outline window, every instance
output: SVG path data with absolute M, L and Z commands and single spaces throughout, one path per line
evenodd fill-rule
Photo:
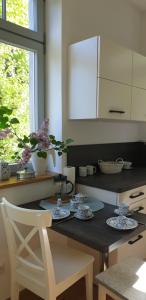
M 20 119 L 21 121 L 18 131 L 19 134 L 27 134 L 31 131 L 37 129 L 44 118 L 44 43 L 43 28 L 37 15 L 38 8 L 41 16 L 43 13 L 43 1 L 31 0 L 2 0 L 0 7 L 0 14 L 2 18 L 0 21 L 0 105 L 6 105 L 9 107 L 14 109 L 14 115 Z M 0 151 L 0 155 L 2 158 L 10 161 L 13 154 L 16 150 L 16 144 L 9 139 L 9 141 L 1 141 L 1 149 L 5 146 L 7 146 L 7 152 Z

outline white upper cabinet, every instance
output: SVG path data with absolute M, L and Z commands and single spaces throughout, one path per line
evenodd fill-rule
M 132 84 L 133 86 L 141 88 L 146 89 L 146 57 L 134 52 L 133 53 L 133 77 Z
M 146 57 L 136 53 L 113 42 L 97 36 L 74 44 L 69 46 L 69 119 L 94 119 L 98 118 L 103 119 L 131 120 L 140 121 L 146 121 Z
M 98 42 L 97 38 L 92 38 L 82 42 L 76 43 L 70 46 L 69 51 L 69 119 L 93 119 L 97 117 L 96 105 L 97 93 L 97 72 L 98 58 L 97 54 Z
M 115 43 L 109 40 L 103 39 L 105 38 L 100 38 L 100 60 L 99 73 L 99 77 L 100 77 L 104 78 L 123 83 L 131 85 L 132 75 L 132 51 L 128 49 L 118 45 Z

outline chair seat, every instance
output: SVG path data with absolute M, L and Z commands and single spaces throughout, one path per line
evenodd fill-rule
M 55 274 L 56 286 L 56 294 L 60 293 L 61 290 L 64 291 L 64 285 L 66 288 L 70 286 L 69 281 L 69 277 L 72 281 L 76 282 L 77 278 L 81 278 L 84 274 L 86 268 L 94 261 L 93 257 L 68 246 L 63 246 L 56 243 L 50 243 L 51 245 L 51 249 L 53 260 Z M 21 267 L 17 268 L 17 279 L 19 283 L 24 282 L 25 278 L 25 277 L 30 280 L 30 287 L 29 287 L 33 292 L 33 284 L 38 286 L 38 291 L 40 296 L 44 296 L 42 294 L 44 291 L 44 282 L 45 282 L 44 278 L 44 273 L 42 272 L 35 271 L 30 272 L 30 271 L 31 270 L 26 267 Z M 41 249 L 37 249 L 35 252 L 36 255 L 41 258 Z M 33 264 L 33 260 L 31 256 L 28 256 L 26 260 Z M 82 273 L 83 270 L 83 275 Z
M 103 272 L 96 276 L 97 283 L 99 283 L 104 286 L 106 287 L 106 289 L 111 291 L 117 295 L 118 296 L 120 296 L 120 299 L 133 300 L 146 300 L 146 263 L 142 259 L 133 257 L 134 258 L 128 258 L 123 261 L 122 262 L 111 267 L 107 270 Z

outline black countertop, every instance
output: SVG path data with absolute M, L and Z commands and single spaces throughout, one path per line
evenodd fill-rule
M 106 224 L 106 219 L 114 215 L 113 211 L 114 213 L 115 206 L 107 204 L 105 204 L 104 208 L 94 214 L 94 218 L 90 220 L 86 221 L 82 221 L 75 218 L 66 221 L 60 224 L 59 221 L 53 221 L 51 229 L 64 235 L 80 242 L 86 245 L 103 253 L 108 253 L 114 250 L 119 248 L 122 244 L 129 241 L 134 238 L 135 238 L 146 229 L 146 214 L 136 213 L 133 216 L 133 218 L 144 224 L 139 224 L 137 228 L 133 230 L 125 231 L 118 231 L 111 228 Z M 40 200 L 26 204 L 20 206 L 23 207 L 33 209 L 40 209 L 39 204 Z
M 140 168 L 136 167 L 130 170 L 124 170 L 120 173 L 116 174 L 103 174 L 99 172 L 95 175 L 93 176 L 81 177 L 77 177 L 76 182 L 80 184 L 97 188 L 117 193 L 121 193 L 141 186 L 146 185 L 146 168 Z

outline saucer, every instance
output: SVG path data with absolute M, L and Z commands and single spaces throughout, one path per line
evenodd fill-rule
M 75 212 L 74 217 L 81 220 L 89 220 L 93 218 L 94 216 L 93 212 L 90 216 L 86 217 L 84 217 L 77 213 L 76 214 Z
M 106 220 L 106 224 L 111 227 L 118 230 L 130 230 L 134 229 L 138 226 L 138 222 L 136 220 L 129 218 L 126 217 L 122 218 L 120 217 L 122 216 L 117 216 L 119 217 L 113 217 L 109 218 Z
M 126 216 L 131 216 L 133 213 L 132 209 L 130 212 L 130 210 L 125 214 L 123 215 Z M 119 210 L 118 208 L 114 210 L 114 213 L 118 215 L 120 215 Z
M 52 219 L 54 220 L 58 220 L 68 217 L 70 215 L 70 211 L 66 209 L 61 209 L 59 214 L 54 214 L 52 211 Z

